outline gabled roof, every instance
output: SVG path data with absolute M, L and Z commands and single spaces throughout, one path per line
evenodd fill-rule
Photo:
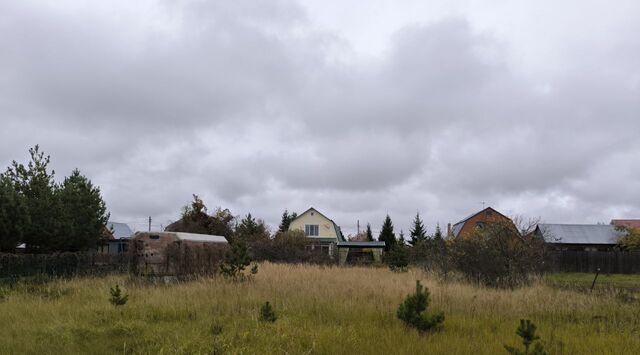
M 313 210 L 314 211 L 331 222 L 332 222 L 336 231 L 337 237 L 338 240 L 343 242 L 347 240 L 345 238 L 341 231 L 341 228 L 331 219 L 313 207 L 311 207 L 296 217 L 293 221 L 294 221 L 300 218 L 308 212 L 312 211 Z
M 636 228 L 640 228 L 640 219 L 612 219 L 610 224 L 617 226 L 623 226 Z
M 547 243 L 556 244 L 616 244 L 618 240 L 624 233 L 620 231 L 616 230 L 615 226 L 611 225 L 585 224 L 539 224 L 536 228 L 536 232 L 542 235 Z
M 107 229 L 111 232 L 112 232 L 114 239 L 117 239 L 130 238 L 134 233 L 130 227 L 127 224 L 123 223 L 108 221 L 106 225 Z
M 488 210 L 490 210 L 495 213 L 505 218 L 510 220 L 510 218 L 504 215 L 491 207 L 488 207 L 483 209 L 468 216 L 460 221 L 456 223 L 452 226 L 452 231 L 454 236 L 457 237 L 466 222 L 472 218 Z

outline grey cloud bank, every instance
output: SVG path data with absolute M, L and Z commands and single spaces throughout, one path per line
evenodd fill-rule
M 628 10 L 612 12 L 623 26 L 604 26 L 599 16 L 600 4 L 584 7 L 583 17 L 572 24 L 535 24 L 518 9 L 495 4 L 488 7 L 523 21 L 512 37 L 505 30 L 513 21 L 493 19 L 485 10 L 465 9 L 452 17 L 441 2 L 422 21 L 417 13 L 400 22 L 397 15 L 388 21 L 403 24 L 388 37 L 365 37 L 365 41 L 384 41 L 386 50 L 375 56 L 360 55 L 347 27 L 318 26 L 314 6 L 292 2 L 111 2 L 94 8 L 75 1 L 0 3 L 0 164 L 26 159 L 28 147 L 38 142 L 51 157 L 59 177 L 78 167 L 101 187 L 114 220 L 130 222 L 140 229 L 150 214 L 159 225 L 176 219 L 193 192 L 199 194 L 210 207 L 225 206 L 237 214 L 253 213 L 275 227 L 284 208 L 301 212 L 312 204 L 352 233 L 357 219 L 378 229 L 386 212 L 405 233 L 417 209 L 425 218 L 432 232 L 436 222 L 444 226 L 480 208 L 483 201 L 508 214 L 539 217 L 548 222 L 606 222 L 611 218 L 640 216 L 640 70 L 635 59 L 640 58 L 639 11 L 633 12 L 633 3 L 620 5 Z M 546 37 L 555 28 L 553 42 L 562 53 L 544 52 Z M 541 53 L 540 58 L 517 59 L 520 53 Z M 559 8 L 555 18 L 562 19 L 565 8 Z

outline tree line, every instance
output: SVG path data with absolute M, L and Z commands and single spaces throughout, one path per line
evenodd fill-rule
M 26 165 L 14 161 L 0 176 L 0 251 L 14 252 L 17 246 L 24 243 L 27 253 L 44 253 L 85 250 L 95 248 L 104 234 L 109 215 L 99 188 L 76 168 L 59 183 L 54 180 L 55 171 L 49 169 L 50 159 L 37 145 L 29 150 L 30 159 Z

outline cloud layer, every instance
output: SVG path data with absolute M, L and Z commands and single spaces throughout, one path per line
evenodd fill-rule
M 59 177 L 77 166 L 101 187 L 113 218 L 141 228 L 150 214 L 159 225 L 177 219 L 180 207 L 196 192 L 211 206 L 229 207 L 236 215 L 251 212 L 275 226 L 283 209 L 302 211 L 310 206 L 318 207 L 351 234 L 357 222 L 370 222 L 376 230 L 387 212 L 405 232 L 417 209 L 425 216 L 431 231 L 437 221 L 444 226 L 480 208 L 482 201 L 508 214 L 538 217 L 550 222 L 606 222 L 612 218 L 640 218 L 640 68 L 635 61 L 640 55 L 638 11 L 621 13 L 609 20 L 626 26 L 604 26 L 595 5 L 587 9 L 583 21 L 599 20 L 591 31 L 584 23 L 574 23 L 588 34 L 555 24 L 558 53 L 545 50 L 545 38 L 530 35 L 539 28 L 528 20 L 512 35 L 504 31 L 511 22 L 480 15 L 486 12 L 468 9 L 422 21 L 410 17 L 388 37 L 375 37 L 376 30 L 361 43 L 354 42 L 348 31 L 320 26 L 312 6 L 286 1 L 262 2 L 111 2 L 93 8 L 76 1 L 50 3 L 26 2 L 0 4 L 0 101 L 0 163 L 26 159 L 27 148 L 37 142 L 50 154 Z M 359 44 L 378 40 L 386 45 L 377 55 L 362 55 Z M 498 8 L 522 20 L 521 9 Z M 539 53 L 541 58 L 518 59 L 524 53 Z

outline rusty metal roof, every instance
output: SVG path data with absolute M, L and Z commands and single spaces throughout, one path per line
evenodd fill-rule
M 640 228 L 640 219 L 612 219 L 610 224 L 617 226 L 623 226 L 636 228 Z

